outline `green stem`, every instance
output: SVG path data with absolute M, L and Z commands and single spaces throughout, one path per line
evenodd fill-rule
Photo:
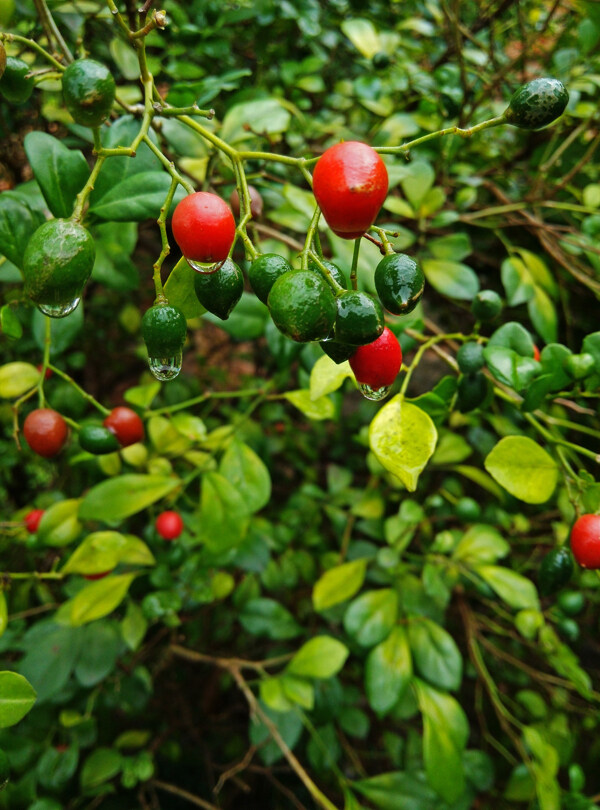
M 95 182 L 106 158 L 106 155 L 99 155 L 97 158 L 92 171 L 86 183 L 76 198 L 75 204 L 71 218 L 75 222 L 80 222 L 83 216 L 83 211 L 88 197 L 94 187 Z
M 351 268 L 350 279 L 351 285 L 353 290 L 358 290 L 358 262 L 359 256 L 362 237 L 355 238 L 354 245 L 353 256 Z
M 0 32 L 0 42 L 19 42 L 34 50 L 53 65 L 57 69 L 62 72 L 67 68 L 63 65 L 35 41 L 13 33 Z
M 64 579 L 64 574 L 57 572 L 45 572 L 47 573 L 33 571 L 35 572 L 5 572 L 1 574 L 2 577 L 14 580 L 34 579 L 39 580 L 43 580 L 47 579 L 52 580 Z
M 241 218 L 236 228 L 236 235 L 240 237 L 244 243 L 246 254 L 246 258 L 251 261 L 257 258 L 259 254 L 248 235 L 246 228 L 248 222 L 252 219 L 251 206 L 251 200 L 247 180 L 243 166 L 242 161 L 237 158 L 233 160 L 233 164 L 236 180 L 236 185 L 240 201 Z M 233 251 L 235 244 L 235 239 L 230 251 L 230 256 Z
M 47 365 L 52 371 L 52 372 L 66 381 L 88 402 L 106 417 L 111 411 L 105 407 L 83 389 L 66 373 L 52 364 Z
M 173 162 L 168 160 L 158 147 L 153 142 L 147 134 L 143 136 L 143 141 L 157 157 L 170 175 L 179 184 L 190 194 L 194 192 L 193 186 L 182 177 L 177 171 Z
M 399 393 L 401 396 L 405 396 L 411 378 L 414 371 L 419 364 L 425 352 L 439 342 L 443 342 L 451 340 L 457 340 L 464 341 L 468 339 L 461 333 L 437 335 L 428 339 L 420 346 L 415 355 L 411 364 L 408 368 Z
M 406 153 L 416 146 L 447 135 L 454 134 L 464 138 L 469 138 L 474 134 L 483 130 L 506 123 L 506 118 L 504 112 L 503 114 L 468 128 L 463 129 L 457 126 L 449 127 L 420 137 L 400 146 L 392 147 L 376 147 L 375 151 L 381 154 L 389 154 Z
M 207 392 L 194 398 L 172 405 L 147 411 L 147 416 L 152 416 L 161 415 L 165 413 L 171 413 L 197 405 L 213 399 L 232 399 L 249 397 L 266 393 L 266 387 L 261 388 L 246 389 L 230 392 Z
M 156 114 L 162 117 L 171 117 L 185 115 L 191 116 L 195 115 L 204 117 L 209 120 L 213 119 L 216 113 L 214 109 L 203 110 L 194 105 L 186 107 L 174 107 L 164 106 L 156 101 L 153 105 L 154 110 Z
M 67 62 L 73 62 L 74 58 L 66 43 L 51 14 L 45 0 L 34 0 L 34 4 L 50 45 L 53 37 L 66 58 Z
M 166 221 L 178 183 L 177 179 L 173 176 L 169 191 L 161 208 L 157 223 L 160 231 L 162 248 L 158 258 L 153 266 L 153 280 L 155 291 L 156 303 L 165 299 L 161 276 L 161 270 L 163 262 L 170 252 L 170 247 L 166 227 Z M 185 262 L 185 258 L 181 258 L 180 262 Z
M 45 315 L 45 327 L 44 346 L 42 366 L 38 386 L 39 407 L 43 407 L 44 401 L 43 385 L 44 385 L 46 370 L 48 370 L 51 345 L 51 329 L 52 319 Z

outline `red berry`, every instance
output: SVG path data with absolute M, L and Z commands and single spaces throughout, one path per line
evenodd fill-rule
M 142 441 L 144 437 L 144 428 L 142 420 L 136 412 L 124 406 L 120 406 L 113 409 L 109 415 L 104 419 L 103 424 L 106 427 L 115 435 L 122 447 L 126 447 L 136 443 Z
M 537 346 L 534 343 L 533 348 L 533 359 L 539 362 L 540 360 L 540 351 Z
M 196 192 L 185 197 L 176 207 L 172 220 L 172 228 L 174 237 L 186 259 L 206 263 L 223 261 L 227 258 L 235 237 L 235 221 L 231 210 L 221 198 L 209 192 Z
M 359 347 L 349 360 L 350 365 L 359 383 L 368 385 L 372 388 L 377 389 L 391 385 L 395 379 L 402 365 L 402 353 L 400 345 L 394 333 L 386 327 L 381 335 L 372 343 Z
M 313 190 L 315 197 L 330 228 L 339 236 L 346 239 L 353 239 L 359 237 L 372 226 L 386 197 L 388 189 L 388 176 L 386 167 L 381 158 L 373 148 L 363 143 L 352 141 L 346 141 L 327 149 L 317 162 L 313 177 Z
M 107 576 L 112 573 L 112 569 L 111 571 L 100 572 L 91 574 L 84 574 L 83 576 L 85 580 L 94 581 L 99 580 Z
M 35 534 L 37 531 L 41 520 L 44 514 L 44 510 L 40 509 L 35 509 L 30 512 L 25 516 L 24 521 L 26 530 L 31 534 Z
M 576 560 L 581 567 L 591 569 L 600 569 L 600 515 L 596 514 L 585 514 L 576 521 L 571 532 L 571 549 Z
M 25 419 L 23 431 L 26 440 L 32 450 L 42 457 L 49 458 L 58 454 L 66 442 L 68 435 L 67 424 L 61 415 L 52 409 L 43 408 L 32 411 Z
M 48 368 L 47 367 L 45 371 L 44 378 L 45 380 L 49 379 L 53 374 L 53 373 L 52 369 Z M 41 372 L 43 367 L 42 363 L 37 365 L 37 370 Z
M 166 511 L 157 516 L 155 523 L 156 530 L 161 537 L 166 540 L 173 540 L 179 537 L 183 531 L 184 525 L 182 518 L 176 511 Z

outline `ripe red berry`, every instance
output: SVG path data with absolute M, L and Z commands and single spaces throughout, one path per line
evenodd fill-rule
M 571 532 L 571 548 L 574 556 L 577 562 L 581 567 L 591 569 L 600 569 L 600 515 L 596 514 L 585 514 L 576 521 Z
M 179 537 L 183 531 L 184 525 L 182 518 L 176 511 L 166 511 L 157 516 L 155 523 L 156 530 L 161 537 L 166 540 L 173 540 Z
M 126 447 L 136 443 L 142 441 L 144 437 L 144 428 L 142 420 L 136 412 L 124 406 L 120 406 L 113 409 L 109 415 L 104 419 L 103 424 L 106 427 L 115 435 L 122 447 Z
M 248 189 L 251 207 L 251 214 L 253 219 L 258 219 L 262 215 L 263 207 L 263 200 L 259 191 L 253 186 L 249 184 Z M 236 187 L 231 194 L 229 200 L 233 213 L 237 218 L 240 214 L 240 200 L 238 192 Z
M 533 348 L 533 359 L 539 362 L 540 360 L 540 351 L 538 347 L 534 343 Z
M 209 192 L 195 192 L 184 198 L 176 207 L 172 220 L 172 228 L 174 237 L 186 259 L 206 263 L 223 261 L 227 258 L 235 237 L 235 221 L 231 210 L 221 198 Z
M 44 379 L 47 380 L 53 375 L 53 373 L 52 369 L 48 368 L 46 368 L 44 376 Z M 37 365 L 37 370 L 41 372 L 43 367 L 42 363 Z
M 388 176 L 386 167 L 378 153 L 371 147 L 363 143 L 352 141 L 346 141 L 329 148 L 318 160 L 313 174 L 313 191 L 316 199 L 328 224 L 335 234 L 343 238 L 352 239 L 359 237 L 373 224 L 386 197 L 388 189 Z
M 25 516 L 24 521 L 26 530 L 31 534 L 35 534 L 37 531 L 42 518 L 44 514 L 44 510 L 40 509 L 34 509 Z
M 394 333 L 387 326 L 381 335 L 372 343 L 358 347 L 357 351 L 349 358 L 350 365 L 355 375 L 357 382 L 367 385 L 374 389 L 390 386 L 394 381 L 402 365 L 402 353 L 400 345 Z
M 52 409 L 43 408 L 34 410 L 26 417 L 23 430 L 24 436 L 31 449 L 40 456 L 47 458 L 53 457 L 60 452 L 66 442 L 68 435 L 67 424 L 61 415 Z

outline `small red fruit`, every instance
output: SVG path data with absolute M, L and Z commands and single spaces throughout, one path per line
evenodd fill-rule
M 42 518 L 44 514 L 44 510 L 40 509 L 35 509 L 30 512 L 25 516 L 24 521 L 26 530 L 31 534 L 35 534 L 37 531 Z
M 576 521 L 572 529 L 570 539 L 572 552 L 577 562 L 581 567 L 589 569 L 600 569 L 600 515 L 596 514 L 585 514 Z
M 263 207 L 263 200 L 259 191 L 253 186 L 249 184 L 248 189 L 251 207 L 251 214 L 253 219 L 258 219 L 262 215 Z M 231 194 L 229 200 L 234 216 L 239 217 L 240 213 L 240 200 L 238 192 L 236 187 Z
M 388 189 L 388 175 L 384 162 L 373 148 L 361 142 L 346 141 L 329 148 L 318 160 L 313 174 L 313 193 L 330 228 L 339 236 L 346 239 L 354 239 L 360 236 L 372 226 L 386 197 Z
M 48 368 L 46 368 L 44 376 L 44 379 L 47 380 L 53 375 L 53 373 L 52 369 Z M 41 372 L 43 367 L 42 363 L 37 365 L 37 370 Z
M 42 457 L 49 458 L 58 454 L 66 442 L 68 435 L 68 430 L 66 422 L 60 414 L 52 409 L 43 408 L 32 411 L 25 419 L 23 431 L 26 440 L 32 450 Z
M 394 333 L 387 326 L 381 335 L 372 343 L 359 347 L 355 353 L 349 358 L 350 365 L 355 375 L 357 382 L 367 385 L 374 389 L 390 386 L 394 381 L 402 365 L 402 353 L 400 345 Z
M 89 574 L 84 574 L 83 576 L 85 580 L 94 581 L 99 580 L 107 576 L 112 573 L 112 570 L 108 571 Z
M 227 258 L 235 237 L 235 221 L 231 210 L 221 198 L 209 192 L 195 192 L 184 198 L 176 207 L 172 220 L 173 235 L 185 258 L 189 260 L 206 263 L 223 261 Z
M 174 511 L 166 511 L 157 516 L 155 523 L 156 530 L 161 537 L 166 540 L 174 540 L 180 536 L 184 528 L 184 524 L 180 515 Z
M 540 360 L 540 351 L 538 347 L 534 343 L 533 348 L 533 358 L 534 360 L 539 362 Z
M 109 415 L 104 419 L 103 423 L 115 436 L 123 448 L 136 443 L 142 441 L 144 437 L 144 428 L 142 420 L 136 412 L 124 406 L 120 406 L 113 409 Z

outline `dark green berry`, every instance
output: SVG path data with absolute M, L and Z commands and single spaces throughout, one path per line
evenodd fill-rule
M 196 273 L 194 279 L 195 291 L 199 301 L 205 309 L 223 320 L 227 320 L 231 312 L 242 296 L 244 285 L 242 270 L 230 259 L 226 259 L 215 273 Z
M 337 296 L 337 314 L 335 324 L 335 339 L 342 343 L 353 344 L 358 346 L 373 343 L 382 333 L 385 325 L 383 311 L 379 302 L 365 292 L 353 290 L 345 291 Z
M 478 371 L 484 366 L 483 345 L 473 342 L 469 342 L 462 345 L 457 352 L 456 358 L 459 368 L 462 373 L 473 373 Z
M 566 616 L 574 617 L 583 611 L 585 604 L 585 599 L 583 595 L 580 591 L 571 590 L 561 592 L 557 600 L 557 605 Z
M 15 57 L 7 57 L 3 74 L 0 80 L 0 92 L 5 99 L 10 103 L 18 105 L 26 102 L 32 94 L 34 87 L 34 83 L 32 78 L 26 78 L 30 71 L 30 67 L 27 63 L 20 59 Z
M 358 347 L 357 345 L 342 343 L 336 340 L 327 340 L 319 343 L 324 353 L 332 359 L 338 365 L 348 360 L 356 351 Z
M 120 449 L 120 445 L 115 434 L 106 427 L 100 424 L 95 425 L 89 424 L 81 427 L 79 434 L 79 441 L 81 448 L 95 455 L 101 455 L 114 452 Z
M 482 405 L 488 394 L 489 388 L 489 380 L 480 372 L 476 372 L 471 374 L 466 374 L 461 377 L 458 383 L 457 392 L 457 406 L 460 411 L 464 413 L 471 411 Z
M 409 314 L 416 306 L 423 294 L 425 282 L 423 271 L 414 259 L 404 254 L 390 254 L 382 259 L 377 266 L 375 272 L 375 284 L 378 295 L 384 307 L 390 312 L 397 315 Z
M 478 320 L 485 321 L 491 321 L 498 317 L 502 310 L 502 300 L 498 294 L 492 290 L 482 290 L 476 294 L 471 305 L 471 311 Z
M 549 595 L 558 591 L 568 583 L 573 571 L 573 560 L 571 551 L 565 546 L 553 549 L 545 555 L 540 565 L 538 580 L 539 593 L 544 596 Z
M 559 80 L 549 77 L 534 79 L 521 87 L 513 94 L 506 112 L 506 119 L 508 123 L 521 128 L 530 129 L 538 129 L 546 126 L 561 116 L 567 105 L 569 98 L 567 90 Z
M 114 78 L 106 66 L 92 59 L 78 59 L 71 63 L 64 72 L 62 79 L 63 98 L 66 106 L 75 122 L 83 126 L 92 127 L 100 126 L 106 119 L 110 113 L 115 98 L 116 88 Z
M 146 345 L 149 357 L 156 357 L 167 358 L 178 354 L 181 350 L 186 338 L 187 324 L 185 317 L 179 309 L 169 304 L 164 303 L 152 306 L 144 314 L 141 325 L 142 336 Z
M 334 280 L 343 288 L 347 289 L 347 280 L 341 269 L 335 264 L 327 260 L 322 260 L 322 263 L 329 271 Z M 308 269 L 318 273 L 324 277 L 322 271 L 313 261 L 309 261 L 308 265 Z
M 265 304 L 267 303 L 268 295 L 275 281 L 283 274 L 292 270 L 292 265 L 283 257 L 274 253 L 267 253 L 259 256 L 252 263 L 248 271 L 248 277 L 252 288 L 257 297 Z

